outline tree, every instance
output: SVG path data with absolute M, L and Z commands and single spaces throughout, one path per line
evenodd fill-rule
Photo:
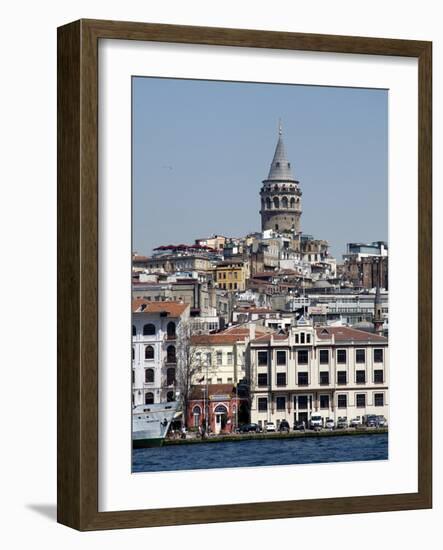
M 196 335 L 191 322 L 188 320 L 180 323 L 177 333 L 177 355 L 176 378 L 176 388 L 179 393 L 182 404 L 183 423 L 187 426 L 188 412 L 188 407 L 193 386 L 200 381 L 202 377 L 206 377 L 213 367 L 208 360 L 207 355 L 211 352 L 207 335 Z M 196 344 L 195 340 L 198 340 Z

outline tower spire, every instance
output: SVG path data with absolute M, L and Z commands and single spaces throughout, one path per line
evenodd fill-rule
M 271 229 L 277 232 L 297 234 L 301 234 L 300 217 L 302 212 L 301 207 L 301 192 L 298 180 L 294 177 L 290 163 L 287 157 L 282 134 L 282 121 L 280 117 L 278 120 L 278 139 L 268 175 L 266 179 L 262 181 L 262 187 L 260 192 L 261 200 L 262 231 Z

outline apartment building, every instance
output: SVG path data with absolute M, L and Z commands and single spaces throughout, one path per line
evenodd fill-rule
M 290 329 L 288 334 L 269 334 L 256 337 L 250 344 L 250 370 L 248 374 L 251 391 L 251 421 L 265 426 L 267 422 L 273 422 L 277 425 L 285 418 L 292 426 L 295 421 L 304 421 L 307 426 L 313 414 L 336 420 L 345 416 L 349 419 L 370 414 L 384 415 L 388 419 L 389 391 L 389 364 L 388 341 L 385 337 L 347 327 L 315 327 L 310 323 L 303 321 Z
M 132 305 L 132 375 L 133 405 L 150 404 L 175 400 L 175 389 L 176 371 L 178 358 L 177 349 L 177 340 L 181 324 L 189 319 L 190 305 L 178 302 L 151 302 L 144 299 L 134 299 Z

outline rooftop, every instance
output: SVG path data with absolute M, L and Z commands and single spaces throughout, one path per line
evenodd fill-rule
M 144 299 L 136 299 L 132 301 L 132 313 L 163 313 L 171 317 L 179 317 L 189 308 L 189 304 L 185 304 L 181 302 L 165 301 L 148 301 Z

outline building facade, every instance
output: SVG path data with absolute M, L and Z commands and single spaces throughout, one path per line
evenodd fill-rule
M 266 335 L 257 338 L 250 343 L 250 368 L 249 377 L 251 392 L 251 421 L 265 427 L 268 421 L 278 425 L 284 419 L 292 425 L 301 420 L 308 426 L 313 414 L 320 415 L 324 422 L 328 417 L 336 421 L 339 417 L 356 418 L 370 414 L 383 415 L 388 419 L 389 392 L 389 365 L 388 342 L 384 337 L 346 327 L 315 327 L 310 323 L 294 326 L 287 335 Z
M 180 356 L 177 352 L 178 338 L 181 323 L 186 322 L 189 318 L 189 305 L 178 302 L 149 302 L 143 299 L 134 299 L 132 305 L 132 377 L 133 405 L 158 403 L 175 400 L 177 362 Z
M 246 287 L 246 281 L 249 276 L 249 263 L 245 260 L 229 260 L 227 261 L 219 262 L 214 269 L 214 274 L 217 287 L 220 289 L 228 291 L 244 291 Z
M 248 397 L 243 388 L 239 388 L 230 384 L 211 384 L 205 385 L 195 386 L 192 391 L 188 409 L 187 422 L 188 429 L 208 431 L 216 435 L 222 433 L 226 434 L 231 433 L 240 425 L 246 422 L 249 414 L 248 407 Z

